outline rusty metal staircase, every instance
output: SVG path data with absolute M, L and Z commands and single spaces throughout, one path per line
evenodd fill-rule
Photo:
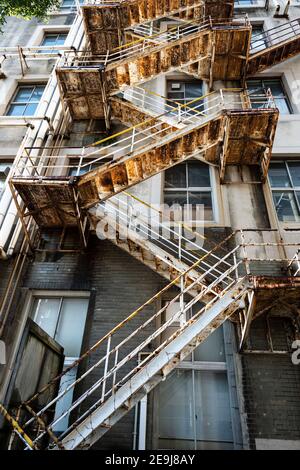
M 104 119 L 108 128 L 110 121 L 109 101 L 111 96 L 126 88 L 151 80 L 156 77 L 174 70 L 184 69 L 201 79 L 208 80 L 211 86 L 214 80 L 240 80 L 244 78 L 251 35 L 251 26 L 247 19 L 236 21 L 225 20 L 221 23 L 217 20 L 209 18 L 196 22 L 186 22 L 165 31 L 127 43 L 104 53 L 98 50 L 69 52 L 65 54 L 57 68 L 57 76 L 64 102 L 74 119 Z M 192 70 L 187 67 L 194 65 Z
M 43 151 L 40 156 L 32 157 L 25 152 L 16 163 L 10 183 L 22 221 L 32 215 L 39 227 L 61 227 L 76 226 L 83 228 L 88 209 L 105 200 L 191 157 L 195 157 L 219 166 L 221 181 L 224 177 L 227 165 L 246 164 L 260 166 L 262 179 L 266 178 L 278 116 L 278 111 L 270 94 L 249 97 L 239 90 L 233 91 L 220 90 L 192 101 L 193 107 L 176 103 L 162 115 L 158 113 L 145 121 L 94 144 L 95 150 L 82 148 L 79 155 L 46 155 Z M 24 203 L 22 209 L 18 201 L 19 195 Z M 149 112 L 141 107 L 141 114 Z M 254 109 L 257 102 L 261 109 Z
M 87 449 L 99 439 L 143 397 L 157 385 L 182 361 L 217 328 L 238 310 L 246 307 L 248 291 L 251 287 L 246 277 L 238 274 L 243 261 L 240 257 L 241 245 L 237 245 L 222 256 L 210 257 L 217 253 L 217 247 L 202 256 L 170 283 L 141 306 L 99 340 L 77 360 L 31 398 L 22 404 L 22 409 L 26 410 L 27 416 L 21 427 L 29 436 L 35 448 L 64 449 Z M 63 377 L 89 357 L 91 366 L 75 380 L 63 381 Z M 39 407 L 40 397 L 45 394 L 61 380 L 65 385 L 61 386 L 57 396 L 45 406 Z M 61 401 L 64 396 L 77 390 L 80 383 L 80 391 L 69 407 L 63 407 Z M 190 294 L 197 283 L 203 281 L 209 272 L 212 276 L 211 281 L 196 295 Z M 189 272 L 201 267 L 205 260 L 208 264 L 192 283 L 187 282 Z M 66 418 L 69 423 L 66 430 L 58 438 L 55 434 L 57 425 Z M 165 302 L 164 297 L 170 293 L 179 280 L 180 290 L 172 295 L 172 300 Z M 87 386 L 89 379 L 96 376 L 93 384 Z M 208 292 L 216 292 L 214 296 L 207 300 Z M 123 332 L 134 325 L 129 334 Z M 158 300 L 161 305 L 158 309 Z
M 258 33 L 254 35 L 251 42 L 250 51 L 248 62 L 247 75 L 250 76 L 276 65 L 300 53 L 300 17 L 291 21 L 285 23 L 263 32 Z

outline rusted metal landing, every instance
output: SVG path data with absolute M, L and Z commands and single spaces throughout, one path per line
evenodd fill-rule
M 233 15 L 234 0 L 131 0 L 118 1 L 110 4 L 94 5 L 86 5 L 82 7 L 85 30 L 90 43 L 91 49 L 94 54 L 105 53 L 109 50 L 124 44 L 125 36 L 125 29 L 151 21 L 170 16 L 176 16 L 181 19 L 198 21 L 205 17 L 211 16 L 214 19 L 231 19 Z
M 247 72 L 247 76 L 251 76 L 254 75 L 293 57 L 294 57 L 300 53 L 300 31 L 298 35 L 278 45 L 277 44 L 269 47 L 255 54 L 250 55 L 248 63 Z
M 69 108 L 73 119 L 102 119 L 109 120 L 109 97 L 128 87 L 143 83 L 166 73 L 188 67 L 187 71 L 198 78 L 206 80 L 211 84 L 215 80 L 240 80 L 244 77 L 247 63 L 247 51 L 249 47 L 251 32 L 251 26 L 228 26 L 212 27 L 204 25 L 200 29 L 179 38 L 154 44 L 143 49 L 143 43 L 138 42 L 132 46 L 119 52 L 113 52 L 107 63 L 101 62 L 100 58 L 90 56 L 90 61 L 79 57 L 57 68 L 57 75 L 60 86 L 62 99 Z

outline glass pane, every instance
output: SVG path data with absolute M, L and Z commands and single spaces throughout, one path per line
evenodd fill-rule
M 203 108 L 201 106 L 203 102 L 202 100 L 198 100 L 194 102 L 191 103 L 190 102 L 195 100 L 203 95 L 202 88 L 202 81 L 197 82 L 185 83 L 185 104 L 189 103 L 191 104 L 187 105 L 191 108 L 197 108 L 200 112 Z
M 197 440 L 204 441 L 213 441 L 232 442 L 233 438 L 231 420 L 229 395 L 227 377 L 226 373 L 206 371 L 195 371 L 195 386 L 196 416 L 196 432 Z
M 72 404 L 73 398 L 74 389 L 70 389 L 62 398 L 58 400 L 55 409 L 55 419 L 56 419 L 69 409 Z M 59 392 L 63 391 L 67 386 L 73 383 L 76 379 L 77 371 L 77 367 L 74 367 L 66 373 L 61 379 L 59 388 Z M 52 428 L 55 433 L 61 433 L 65 431 L 68 427 L 69 413 L 63 418 Z M 65 361 L 64 369 L 73 362 L 71 361 Z
M 209 169 L 208 165 L 203 164 L 199 163 L 188 163 L 188 187 L 210 187 L 210 176 Z
M 185 83 L 185 96 L 186 100 L 192 100 L 196 98 L 201 97 L 203 93 L 202 92 L 202 88 L 203 84 L 202 81 L 198 81 L 196 82 L 189 82 Z
M 300 162 L 290 162 L 288 165 L 292 180 L 294 186 L 296 186 L 300 187 Z
M 296 202 L 293 192 L 283 191 L 285 192 L 275 191 L 273 193 L 273 198 L 277 214 L 280 221 L 288 222 L 293 221 L 291 222 L 300 221 L 300 216 Z
M 194 354 L 194 360 L 197 361 L 226 362 L 225 356 L 224 343 L 223 332 L 223 328 L 219 327 L 216 331 L 209 336 L 202 344 L 195 349 Z
M 55 334 L 59 311 L 60 303 L 60 299 L 58 298 L 46 299 L 48 298 L 39 298 L 41 299 L 36 298 L 34 302 L 32 318 L 47 334 L 53 338 Z
M 13 101 L 16 102 L 26 102 L 30 99 L 33 89 L 33 87 L 23 87 L 19 89 L 16 96 Z
M 26 107 L 24 112 L 24 116 L 33 116 L 35 114 L 38 104 L 39 103 L 29 103 Z
M 212 197 L 210 192 L 188 192 L 188 200 L 189 208 L 192 213 L 192 220 L 203 220 L 203 216 L 205 220 L 213 220 L 213 216 Z
M 186 174 L 186 166 L 185 164 L 183 165 L 177 165 L 165 171 L 165 187 L 168 188 L 185 188 L 187 187 Z
M 64 347 L 64 354 L 68 357 L 78 357 L 80 353 L 88 305 L 88 299 L 65 299 L 64 298 L 55 340 Z
M 169 438 L 177 439 L 194 440 L 194 424 L 192 375 L 191 371 L 176 370 L 168 376 L 166 380 L 159 385 L 159 411 L 158 415 L 159 429 L 159 437 L 168 439 Z
M 36 86 L 33 93 L 30 101 L 40 101 L 40 99 L 44 91 L 45 86 Z
M 291 186 L 288 174 L 286 167 L 284 163 L 277 163 L 275 164 L 271 164 L 269 170 L 269 175 L 270 183 L 272 187 L 289 187 Z
M 265 48 L 266 46 L 265 36 L 264 32 L 263 27 L 262 25 L 252 26 L 251 46 L 253 50 L 253 52 L 257 52 Z
M 10 116 L 21 116 L 24 114 L 26 107 L 26 105 L 22 104 L 12 104 L 9 109 L 7 115 Z
M 45 36 L 43 40 L 41 45 L 43 46 L 48 45 L 55 45 L 57 42 L 57 36 L 55 35 L 48 35 L 50 36 Z

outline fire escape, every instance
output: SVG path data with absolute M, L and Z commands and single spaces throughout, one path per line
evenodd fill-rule
M 92 1 L 82 8 L 87 44 L 84 50 L 67 52 L 56 68 L 62 103 L 74 120 L 101 119 L 109 131 L 112 118 L 126 125 L 126 129 L 82 149 L 81 154 L 62 156 L 53 149 L 26 149 L 16 162 L 10 184 L 28 242 L 34 250 L 29 220 L 41 228 L 78 229 L 83 248 L 87 246 L 86 232 L 104 220 L 106 229 L 113 225 L 118 235 L 114 243 L 164 277 L 169 284 L 104 336 L 76 362 L 22 405 L 28 419 L 22 421 L 22 428 L 30 436 L 25 445 L 30 448 L 77 449 L 90 447 L 161 381 L 223 322 L 229 318 L 238 325 L 241 348 L 247 335 L 251 321 L 265 306 L 256 294 L 257 280 L 252 274 L 247 249 L 253 246 L 247 239 L 246 231 L 235 232 L 218 245 L 194 231 L 195 242 L 189 239 L 190 228 L 181 223 L 176 229 L 163 224 L 162 213 L 127 191 L 133 186 L 191 157 L 218 166 L 222 183 L 229 165 L 254 165 L 259 167 L 261 182 L 266 179 L 279 114 L 270 91 L 250 95 L 245 86 L 245 79 L 300 52 L 300 27 L 297 19 L 266 33 L 265 47 L 261 49 L 261 39 L 251 42 L 251 26 L 247 19 L 233 19 L 233 1 L 126 0 L 114 3 Z M 139 85 L 172 70 L 181 70 L 208 83 L 211 91 L 184 105 L 149 91 Z M 62 397 L 79 386 L 91 374 L 96 378 L 93 386 L 77 394 L 71 406 L 57 417 L 52 410 Z M 58 391 L 58 385 L 63 375 L 86 359 L 91 359 L 88 368 L 72 383 Z M 172 317 L 157 327 L 158 321 L 164 318 L 167 306 L 157 307 L 157 302 L 175 286 L 179 287 L 178 292 L 168 306 L 175 305 Z M 289 265 L 289 288 L 294 291 L 298 286 L 299 261 L 297 253 Z M 176 19 L 179 24 L 165 31 L 158 31 L 155 20 L 165 17 Z M 235 80 L 241 83 L 241 89 L 213 89 L 213 82 Z M 59 438 L 55 434 L 55 425 L 67 416 L 71 420 L 68 428 Z M 124 337 L 123 329 L 143 317 L 131 334 Z M 179 326 L 170 333 L 170 327 L 177 321 Z M 193 314 L 189 319 L 186 314 L 193 307 Z M 154 225 L 149 223 L 152 216 L 157 220 Z M 277 289 L 285 289 L 287 284 L 283 283 Z

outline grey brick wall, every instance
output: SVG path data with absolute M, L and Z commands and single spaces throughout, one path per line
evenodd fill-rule
M 101 241 L 92 236 L 86 254 L 74 254 L 38 255 L 30 265 L 25 275 L 23 287 L 31 289 L 88 290 L 92 292 L 91 305 L 88 316 L 83 347 L 83 351 L 90 347 L 100 338 L 108 332 L 128 315 L 156 293 L 165 283 L 164 279 L 135 259 L 118 248 L 108 241 Z M 116 425 L 94 447 L 98 449 L 132 449 L 134 415 L 131 411 Z M 153 304 L 146 309 L 125 327 L 117 337 L 118 341 L 125 338 L 141 324 L 149 315 L 153 314 L 157 304 Z M 100 368 L 87 379 L 76 392 L 77 395 L 95 382 L 101 375 L 104 369 Z M 103 346 L 81 367 L 81 371 L 101 358 L 104 353 L 106 345 Z M 138 335 L 135 342 L 130 343 L 131 348 L 142 341 L 153 330 L 149 328 Z M 94 397 L 89 402 L 87 401 L 81 409 L 81 413 L 94 402 Z M 129 352 L 125 347 L 120 356 L 124 355 Z M 99 391 L 94 396 L 99 398 Z M 122 372 L 128 372 L 128 368 Z
M 269 439 L 296 440 L 300 439 L 300 366 L 292 365 L 291 354 L 287 352 L 286 354 L 267 353 L 261 354 L 245 353 L 241 355 L 243 370 L 243 392 L 247 417 L 250 444 L 250 448 L 255 449 L 255 438 Z M 256 322 L 251 334 L 253 349 L 267 349 L 261 318 Z M 283 346 L 282 335 L 282 326 L 279 321 L 277 327 L 281 330 L 273 331 L 272 337 L 279 341 Z

